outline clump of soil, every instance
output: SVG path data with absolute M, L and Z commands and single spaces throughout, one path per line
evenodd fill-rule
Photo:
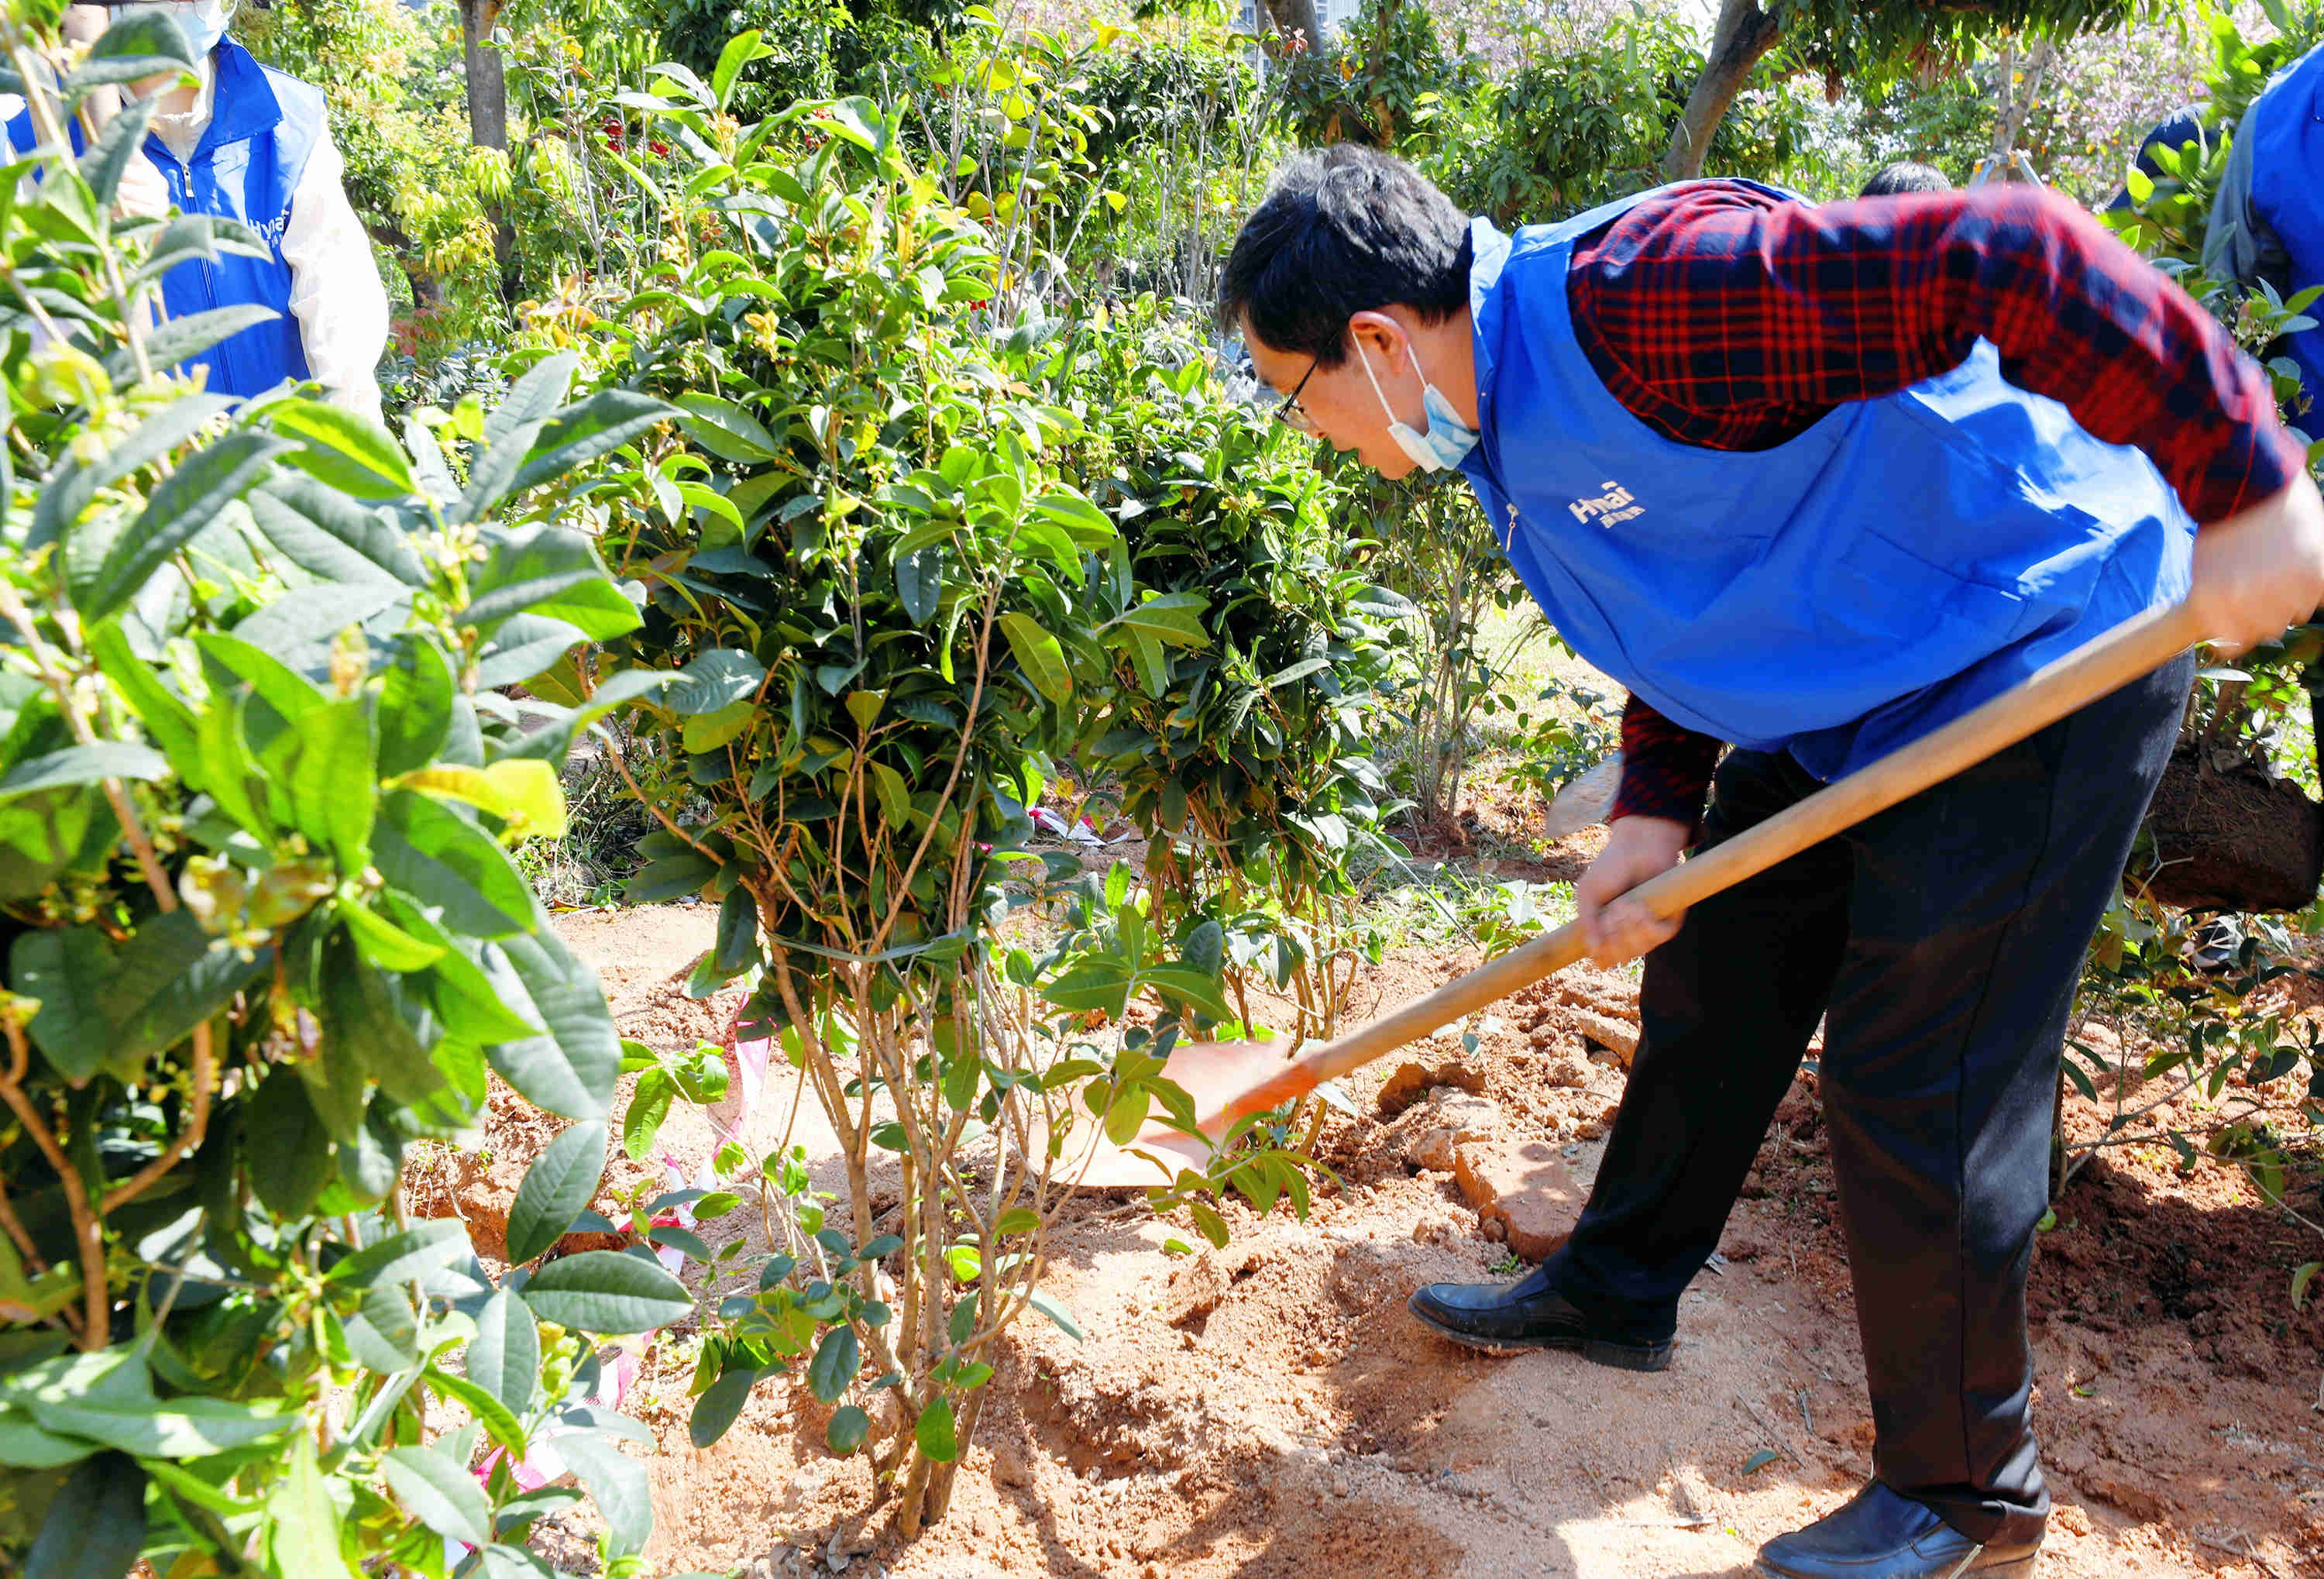
M 2251 912 L 2302 910 L 2314 901 L 2324 864 L 2324 807 L 2310 799 L 2296 783 L 2271 776 L 2262 765 L 2243 762 L 2221 770 L 2202 760 L 2199 748 L 2183 744 L 2174 753 L 2150 807 L 2145 826 L 2153 843 L 2155 872 L 2144 885 L 2154 898 L 2184 909 Z

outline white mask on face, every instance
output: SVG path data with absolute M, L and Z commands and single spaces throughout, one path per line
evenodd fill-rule
M 160 0 L 156 3 L 123 5 L 113 12 L 116 20 L 143 14 L 160 14 L 173 17 L 185 32 L 197 58 L 207 57 L 222 40 L 236 7 L 235 0 Z
M 1480 435 L 1462 422 L 1447 398 L 1430 382 L 1417 363 L 1416 353 L 1406 340 L 1407 354 L 1424 383 L 1424 410 L 1429 427 L 1425 434 L 1398 420 L 1388 405 L 1360 345 L 1357 350 L 1373 390 L 1389 420 L 1388 434 L 1417 467 L 1430 472 L 1455 467 L 1478 443 Z

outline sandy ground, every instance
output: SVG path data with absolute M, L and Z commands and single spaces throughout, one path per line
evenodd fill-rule
M 632 1409 L 656 1428 L 654 1573 L 972 1576 L 1563 1575 L 1641 1579 L 1745 1574 L 1757 1543 L 1838 1505 L 1868 1473 L 1871 1427 L 1811 1075 L 1786 1099 L 1713 1269 L 1687 1295 L 1674 1366 L 1658 1376 L 1615 1372 L 1555 1353 L 1489 1360 L 1434 1341 L 1403 1309 L 1419 1283 L 1515 1275 L 1447 1172 L 1412 1161 L 1421 1136 L 1455 1102 L 1470 1127 L 1554 1148 L 1585 1183 L 1623 1075 L 1579 1032 L 1587 1014 L 1621 1011 L 1626 984 L 1585 970 L 1500 1006 L 1473 1055 L 1445 1040 L 1418 1049 L 1449 1085 L 1379 1100 L 1397 1057 L 1357 1077 L 1360 1121 L 1335 1121 L 1323 1149 L 1344 1184 L 1319 1193 L 1308 1223 L 1235 1211 L 1227 1251 L 1167 1254 L 1165 1239 L 1199 1240 L 1122 1196 L 1093 1195 L 1065 1234 L 1051 1288 L 1085 1330 L 1081 1343 L 1035 1318 L 1014 1332 L 948 1519 L 908 1549 L 887 1533 L 861 1461 L 831 1461 L 821 1447 L 825 1412 L 799 1384 L 763 1383 L 727 1437 L 698 1453 L 686 1437 L 692 1348 L 683 1332 L 659 1337 Z M 2263 1205 L 2239 1173 L 2207 1159 L 2183 1177 L 2163 1155 L 2115 1151 L 2078 1177 L 2038 1257 L 2033 1298 L 2040 1427 L 2059 1505 L 2043 1572 L 2055 1579 L 2124 1575 L 2324 1576 L 2324 1414 L 2316 1413 L 2324 1316 L 2289 1307 L 2287 1272 L 2319 1247 Z M 559 929 L 599 970 L 626 1034 L 673 1048 L 719 1037 L 733 1003 L 685 1000 L 683 977 L 714 928 L 706 907 L 567 915 Z M 488 1251 L 498 1209 L 551 1129 L 511 1121 L 445 1182 Z M 1400 1002 L 1475 962 L 1460 950 L 1399 954 L 1362 983 L 1370 1002 Z M 586 1516 L 570 1515 L 537 1543 L 563 1572 L 594 1572 Z M 708 1150 L 708 1124 L 681 1112 L 660 1143 L 690 1169 Z M 781 1085 L 761 1106 L 751 1143 L 778 1141 L 790 1105 Z M 828 1150 L 809 1100 L 793 1138 Z

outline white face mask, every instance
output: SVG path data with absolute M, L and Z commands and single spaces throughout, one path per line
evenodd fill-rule
M 1406 340 L 1407 354 L 1424 383 L 1424 410 L 1429 427 L 1425 434 L 1398 420 L 1388 405 L 1360 345 L 1357 350 L 1373 390 L 1389 420 L 1389 435 L 1417 467 L 1430 472 L 1455 467 L 1478 443 L 1480 435 L 1462 422 L 1447 398 L 1430 382 L 1417 363 L 1416 353 Z
M 130 5 L 118 7 L 113 14 L 116 20 L 143 14 L 161 14 L 174 18 L 185 32 L 197 58 L 207 57 L 222 40 L 236 7 L 235 0 L 159 0 L 155 3 Z

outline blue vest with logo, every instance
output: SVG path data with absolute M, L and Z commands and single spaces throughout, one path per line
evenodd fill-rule
M 2324 208 L 2319 208 L 2319 189 L 2324 182 L 2324 49 L 2319 47 L 2278 75 L 2252 106 L 2243 134 L 2252 140 L 2251 206 L 2281 242 L 2291 266 L 2288 295 L 2324 281 Z M 2311 400 L 2324 405 L 2324 299 L 2306 310 L 2319 325 L 2285 337 L 2284 349 L 2301 367 L 2303 386 Z M 2311 412 L 2305 425 L 2312 427 L 2319 418 Z
M 272 309 L 278 317 L 239 331 L 182 365 L 208 367 L 208 387 L 211 392 L 245 398 L 310 375 L 297 320 L 290 311 L 291 271 L 281 249 L 299 180 L 327 124 L 320 91 L 262 64 L 229 37 L 214 51 L 213 115 L 189 161 L 180 162 L 157 135 L 147 136 L 143 150 L 161 172 L 179 210 L 240 220 L 256 230 L 271 251 L 263 259 L 221 252 L 215 261 L 197 259 L 179 264 L 162 276 L 161 290 L 167 316 L 180 318 L 219 307 L 253 303 Z M 27 112 L 8 124 L 9 139 L 22 152 L 37 143 Z
M 1849 772 L 1965 712 L 2116 623 L 2188 591 L 2194 523 L 2144 454 L 2094 439 L 2057 402 L 2011 386 L 1985 341 L 1956 369 L 1886 397 L 1842 404 L 1789 441 L 1762 452 L 1716 451 L 1675 442 L 1651 429 L 1607 391 L 1575 338 L 1565 281 L 1572 244 L 1639 199 L 1635 198 L 1508 238 L 1476 220 L 1471 297 L 1481 440 L 1462 466 L 1516 570 L 1563 638 L 1585 658 L 1680 725 L 1748 748 L 1784 751 L 1821 779 Z

